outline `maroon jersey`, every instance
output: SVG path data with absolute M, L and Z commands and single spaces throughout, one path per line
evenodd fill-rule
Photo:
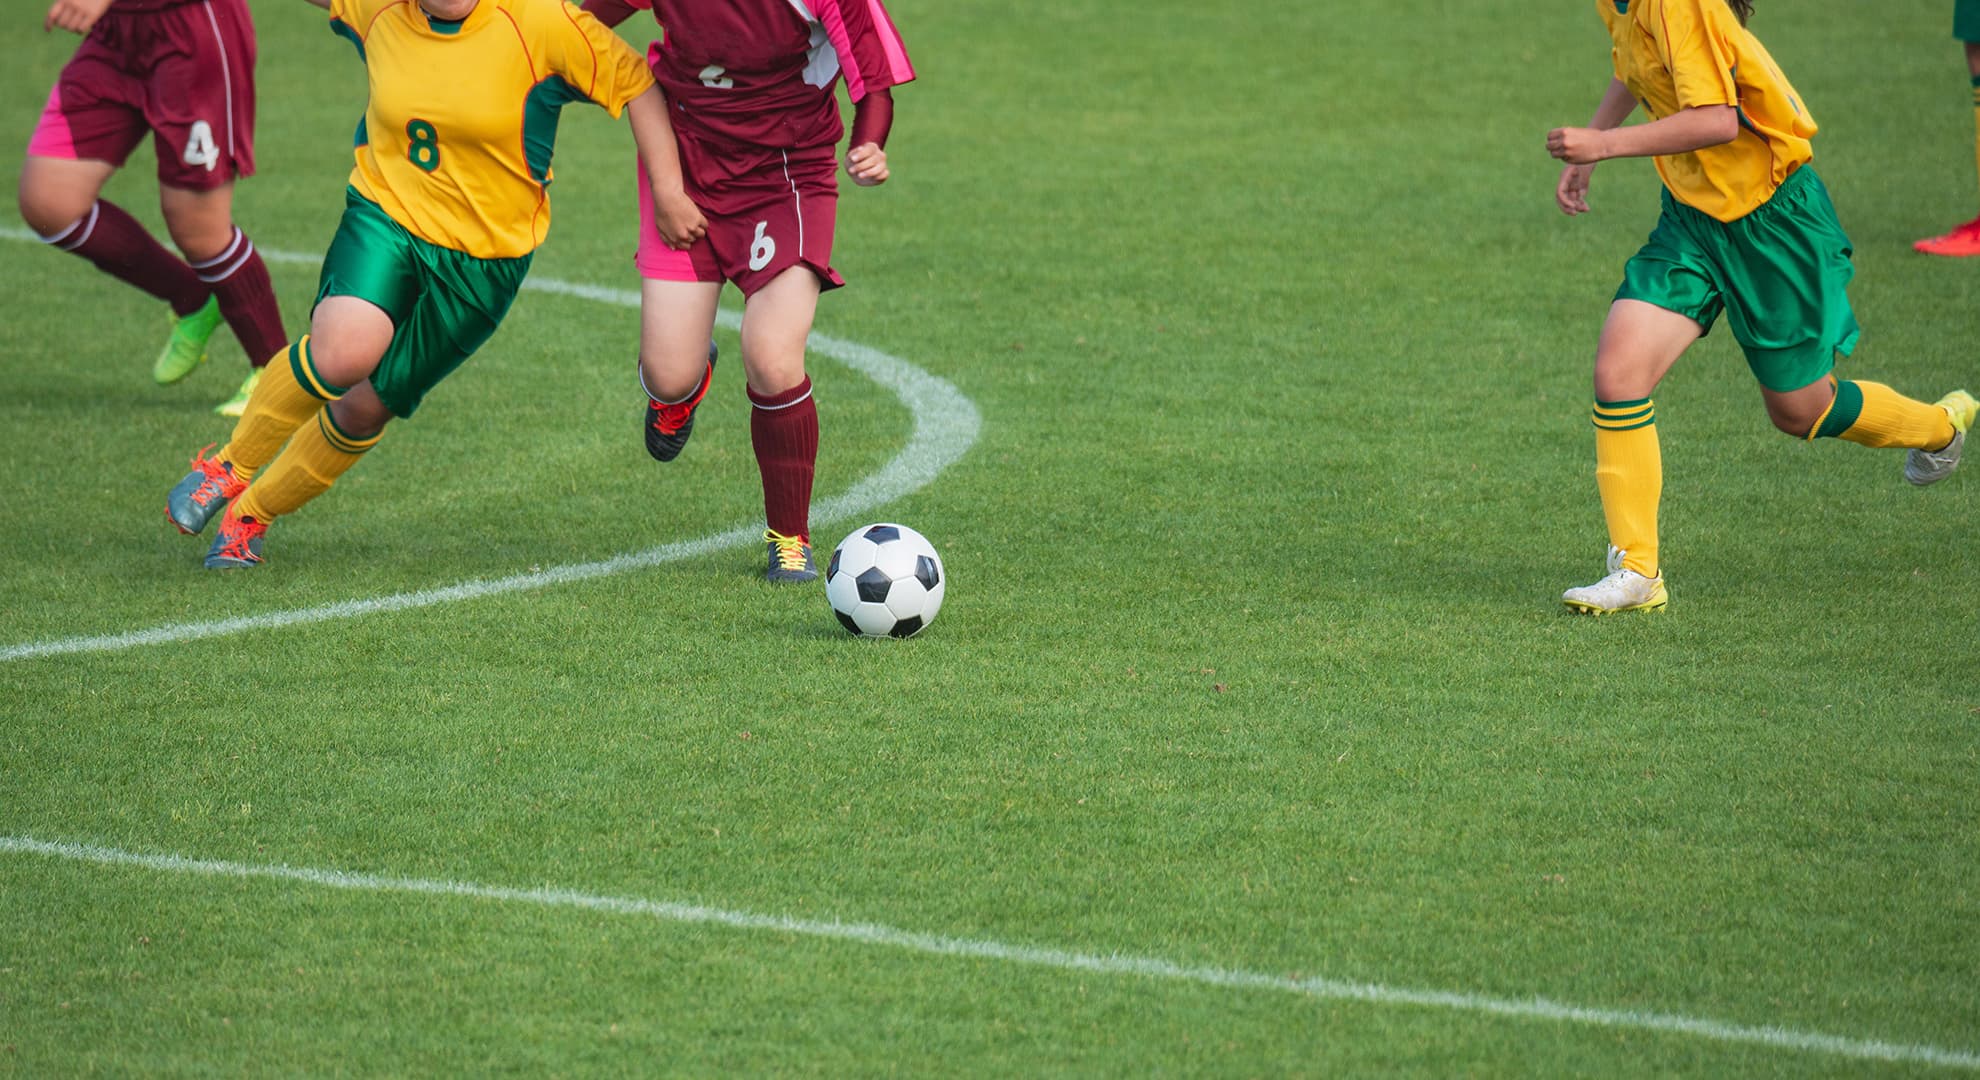
M 719 4 L 696 0 L 628 0 L 633 6 L 651 9 L 666 33 L 649 51 L 649 65 L 670 102 L 676 129 L 715 142 L 771 149 L 805 149 L 836 145 L 844 130 L 832 88 L 842 77 L 855 104 L 869 92 L 908 82 L 915 76 L 899 35 L 880 0 L 729 0 Z
M 108 14 L 124 14 L 156 11 L 189 3 L 196 3 L 200 0 L 112 0 Z

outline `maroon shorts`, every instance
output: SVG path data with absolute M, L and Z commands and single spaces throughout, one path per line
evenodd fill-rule
M 195 0 L 161 10 L 105 13 L 60 74 L 28 147 L 29 155 L 106 161 L 121 167 L 148 131 L 154 136 L 161 185 L 207 191 L 254 171 L 253 145 L 255 39 L 246 0 Z
M 747 298 L 789 267 L 802 265 L 815 273 L 826 290 L 845 284 L 830 265 L 837 201 L 835 147 L 788 151 L 718 148 L 677 132 L 686 192 L 708 218 L 708 234 L 686 251 L 669 250 L 655 228 L 653 200 L 643 162 L 639 170 L 640 234 L 635 264 L 644 278 L 669 281 L 734 282 Z

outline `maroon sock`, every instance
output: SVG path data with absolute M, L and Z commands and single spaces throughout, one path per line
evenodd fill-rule
M 249 238 L 236 226 L 229 246 L 219 256 L 193 264 L 192 269 L 218 299 L 221 312 L 243 347 L 253 366 L 259 368 L 288 346 L 276 297 L 265 265 Z
M 798 385 L 775 395 L 761 396 L 752 390 L 747 392 L 753 407 L 751 415 L 751 436 L 762 479 L 767 527 L 786 536 L 809 536 L 808 515 L 817 454 L 819 430 L 811 382 L 808 377 Z
M 176 315 L 183 317 L 197 311 L 206 301 L 211 292 L 191 268 L 156 241 L 142 224 L 108 200 L 98 200 L 84 217 L 55 236 L 41 238 L 48 244 L 83 257 L 102 270 L 170 304 Z

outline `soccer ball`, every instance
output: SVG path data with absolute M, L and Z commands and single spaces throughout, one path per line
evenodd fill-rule
M 929 542 L 917 531 L 899 524 L 881 523 L 856 528 L 833 551 L 826 574 L 826 595 L 839 621 L 851 632 L 860 636 L 906 638 L 922 630 L 934 619 L 942 603 L 946 581 L 941 559 Z

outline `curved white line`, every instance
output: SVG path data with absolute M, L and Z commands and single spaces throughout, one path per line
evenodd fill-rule
M 185 641 L 431 606 L 603 577 L 686 559 L 761 538 L 761 526 L 745 525 L 694 540 L 676 542 L 599 561 L 558 566 L 492 580 L 472 580 L 444 587 L 227 619 L 172 624 L 117 634 L 82 636 L 23 643 L 0 648 L 0 662 L 64 654 L 102 652 Z M 865 376 L 896 394 L 914 419 L 908 442 L 890 462 L 838 495 L 814 503 L 811 514 L 819 521 L 851 518 L 921 489 L 969 449 L 980 431 L 981 417 L 973 403 L 949 382 L 874 348 L 813 332 L 807 347 Z M 530 277 L 524 289 L 637 308 L 638 292 Z M 321 257 L 261 249 L 264 260 L 315 266 Z M 740 328 L 740 315 L 722 309 L 717 322 L 731 331 Z M 0 239 L 38 239 L 31 233 L 5 228 Z
M 0 852 L 216 877 L 275 880 L 347 890 L 425 894 L 642 916 L 669 922 L 714 925 L 896 948 L 929 955 L 1000 961 L 1061 970 L 1174 981 L 1234 990 L 1290 993 L 1318 999 L 1449 1010 L 1542 1021 L 1690 1036 L 1714 1041 L 1891 1063 L 1912 1063 L 1980 1070 L 1980 1053 L 1921 1044 L 1857 1038 L 1771 1026 L 1753 1026 L 1667 1013 L 1583 1007 L 1542 998 L 1506 998 L 1459 992 L 1416 989 L 1317 977 L 1300 978 L 1239 969 L 1187 965 L 1157 957 L 1085 952 L 975 938 L 952 937 L 875 924 L 806 919 L 631 897 L 618 897 L 551 888 L 526 889 L 473 883 L 138 853 L 92 845 L 45 841 L 23 836 L 0 836 Z

